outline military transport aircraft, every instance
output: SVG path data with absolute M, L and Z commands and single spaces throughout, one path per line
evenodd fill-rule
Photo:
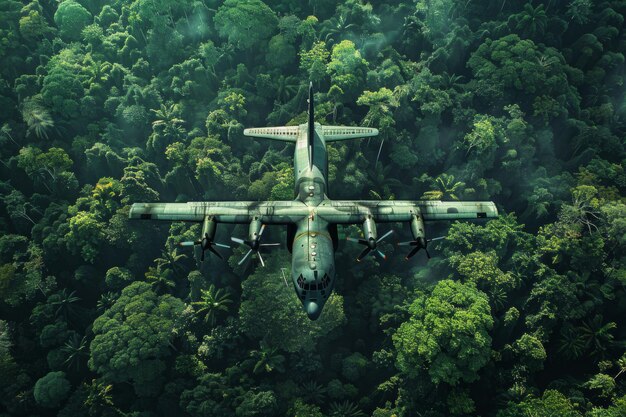
M 308 123 L 297 126 L 269 127 L 244 129 L 244 135 L 294 143 L 295 200 L 289 201 L 254 201 L 166 203 L 134 203 L 128 217 L 135 219 L 203 222 L 201 239 L 194 242 L 182 242 L 183 246 L 200 245 L 203 259 L 206 250 L 222 258 L 214 246 L 229 247 L 213 241 L 218 223 L 249 224 L 248 239 L 232 238 L 233 242 L 249 247 L 241 265 L 253 252 L 264 266 L 260 251 L 263 247 L 279 245 L 278 243 L 263 243 L 262 238 L 266 225 L 287 225 L 287 245 L 292 255 L 292 282 L 309 318 L 316 321 L 333 289 L 336 275 L 334 253 L 338 246 L 337 224 L 362 224 L 364 236 L 361 240 L 349 238 L 365 247 L 356 260 L 369 255 L 385 256 L 376 246 L 392 232 L 379 237 L 377 233 L 377 223 L 408 222 L 414 239 L 400 244 L 412 247 L 405 259 L 411 258 L 422 248 L 428 255 L 424 223 L 429 221 L 486 218 L 498 217 L 494 202 L 460 202 L 383 200 L 379 201 L 347 200 L 333 200 L 328 197 L 328 164 L 326 144 L 344 140 L 376 136 L 377 129 L 364 127 L 326 126 L 314 122 L 314 101 L 312 84 L 309 85 Z

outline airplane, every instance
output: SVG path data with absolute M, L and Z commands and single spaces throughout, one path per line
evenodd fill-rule
M 334 200 L 328 197 L 328 162 L 326 144 L 346 140 L 377 136 L 378 132 L 376 128 L 320 125 L 314 121 L 314 105 L 313 86 L 309 83 L 308 122 L 297 126 L 250 128 L 243 130 L 246 136 L 275 140 L 294 144 L 295 199 L 290 201 L 205 201 L 181 203 L 133 203 L 129 215 L 130 219 L 202 222 L 202 238 L 194 242 L 182 242 L 183 246 L 201 246 L 203 261 L 206 250 L 221 258 L 215 247 L 229 247 L 214 241 L 217 224 L 249 224 L 248 239 L 231 238 L 234 243 L 247 246 L 249 250 L 239 264 L 243 263 L 251 254 L 255 254 L 264 267 L 264 262 L 260 252 L 262 248 L 279 245 L 278 243 L 264 243 L 262 239 L 266 225 L 282 225 L 287 227 L 287 246 L 292 255 L 291 281 L 309 319 L 317 320 L 334 287 L 336 274 L 334 254 L 338 247 L 337 225 L 361 224 L 363 229 L 363 239 L 347 238 L 365 247 L 356 260 L 361 260 L 367 256 L 385 256 L 378 248 L 378 244 L 392 233 L 388 232 L 379 238 L 376 224 L 402 222 L 410 224 L 413 240 L 398 244 L 411 247 L 407 260 L 423 249 L 430 258 L 427 247 L 430 240 L 426 239 L 424 223 L 432 221 L 494 218 L 499 215 L 494 202 L 379 200 Z

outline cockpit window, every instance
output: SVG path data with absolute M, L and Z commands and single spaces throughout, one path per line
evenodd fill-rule
M 328 274 L 324 274 L 323 280 L 319 283 L 315 282 L 311 283 L 307 283 L 304 278 L 302 274 L 300 274 L 297 279 L 297 284 L 300 289 L 307 291 L 316 291 L 326 289 L 330 284 L 330 278 Z

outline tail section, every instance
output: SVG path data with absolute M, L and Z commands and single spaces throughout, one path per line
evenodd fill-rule
M 308 118 L 307 125 L 254 128 L 249 128 L 244 130 L 244 135 L 293 143 L 297 142 L 298 136 L 306 130 L 308 134 L 307 143 L 310 167 L 312 167 L 314 158 L 313 158 L 316 129 L 314 118 L 314 104 L 313 85 L 311 81 L 309 86 L 308 107 Z M 323 135 L 326 143 L 344 140 L 370 137 L 378 135 L 378 129 L 364 127 L 342 126 L 321 126 L 317 125 L 317 133 Z
M 321 126 L 321 132 L 324 137 L 326 143 L 330 142 L 376 136 L 379 134 L 378 129 L 362 127 L 340 126 Z
M 279 127 L 274 127 L 252 128 L 244 129 L 244 135 L 254 137 L 276 140 L 287 142 L 291 142 L 295 143 L 299 134 L 300 130 L 298 126 L 281 126 Z

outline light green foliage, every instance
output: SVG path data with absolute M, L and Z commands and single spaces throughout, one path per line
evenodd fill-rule
M 69 230 L 65 236 L 68 249 L 74 253 L 81 255 L 83 259 L 91 263 L 94 263 L 99 253 L 99 249 L 105 235 L 105 225 L 98 219 L 96 215 L 90 212 L 80 211 L 69 219 Z
M 600 373 L 595 375 L 585 383 L 585 387 L 596 392 L 600 397 L 610 398 L 612 395 L 616 387 L 616 383 L 614 379 L 610 376 L 604 373 Z
M 27 40 L 32 42 L 34 42 L 54 31 L 49 25 L 44 16 L 44 13 L 42 8 L 38 1 L 34 1 L 22 8 L 21 12 L 22 16 L 19 20 L 19 31 L 22 37 Z
M 455 268 L 464 280 L 474 283 L 480 289 L 488 293 L 500 288 L 509 291 L 515 286 L 515 279 L 511 273 L 502 271 L 498 266 L 498 259 L 494 250 L 484 253 L 480 251 L 476 251 L 464 256 L 454 256 L 450 258 L 450 262 Z
M 300 67 L 312 82 L 318 82 L 322 80 L 326 73 L 326 68 L 330 55 L 325 42 L 320 41 L 313 44 L 310 50 L 300 52 Z
M 540 340 L 533 336 L 528 334 L 524 334 L 513 344 L 513 349 L 520 361 L 520 366 L 522 366 L 533 372 L 543 369 L 543 364 L 547 357 L 546 351 Z
M 471 382 L 478 378 L 477 372 L 486 364 L 490 354 L 491 338 L 488 333 L 493 324 L 487 297 L 470 284 L 464 284 L 449 280 L 445 280 L 438 283 L 429 296 L 420 296 L 409 306 L 410 319 L 401 325 L 393 337 L 394 345 L 398 351 L 397 364 L 400 370 L 409 376 L 414 377 L 426 370 L 434 384 L 444 383 L 457 386 L 461 381 Z
M 243 399 L 240 405 L 236 407 L 235 414 L 238 417 L 269 417 L 273 416 L 276 411 L 277 405 L 276 397 L 272 391 L 263 391 L 256 393 L 248 391 L 247 393 L 243 395 Z
M 290 413 L 294 417 L 325 417 L 318 406 L 304 403 L 301 399 L 297 399 Z
M 384 87 L 375 92 L 364 91 L 357 101 L 358 106 L 359 105 L 369 106 L 369 110 L 364 119 L 364 125 L 376 127 L 386 133 L 387 129 L 394 125 L 395 123 L 393 119 L 393 108 L 398 107 L 399 103 L 393 92 L 387 88 Z
M 40 406 L 48 408 L 56 408 L 68 395 L 72 386 L 66 378 L 66 372 L 58 371 L 49 373 L 37 381 L 35 385 L 33 394 L 36 401 Z
M 339 87 L 344 92 L 346 101 L 355 98 L 360 91 L 358 85 L 364 81 L 368 63 L 361 55 L 352 41 L 345 40 L 333 46 L 331 54 L 330 61 L 327 66 L 327 71 L 331 77 L 331 82 Z
M 468 61 L 468 65 L 476 76 L 476 84 L 479 94 L 487 98 L 496 99 L 501 98 L 505 91 L 511 90 L 533 96 L 537 96 L 545 94 L 556 99 L 561 106 L 570 105 L 576 106 L 578 100 L 574 92 L 570 90 L 566 73 L 558 70 L 563 67 L 563 58 L 556 50 L 549 48 L 539 48 L 533 41 L 526 39 L 521 39 L 516 35 L 509 35 L 497 40 L 488 40 L 480 46 Z
M 537 415 L 550 416 L 550 415 L 566 417 L 582 417 L 582 414 L 577 411 L 571 401 L 561 393 L 555 390 L 546 390 L 543 394 L 541 398 L 531 398 L 516 404 L 511 403 L 504 409 L 498 412 L 497 417 L 525 417 L 531 415 Z
M 79 40 L 82 29 L 92 21 L 92 15 L 79 3 L 72 0 L 67 0 L 60 3 L 54 15 L 54 19 L 55 23 L 59 29 L 60 35 L 67 41 L 72 41 Z
M 90 347 L 91 355 L 89 361 L 89 367 L 100 374 L 107 380 L 113 382 L 132 382 L 136 392 L 141 395 L 158 393 L 160 383 L 160 375 L 164 367 L 163 359 L 170 355 L 170 344 L 177 320 L 184 307 L 181 301 L 169 295 L 160 296 L 151 290 L 149 283 L 135 282 L 124 289 L 114 305 L 94 322 L 93 330 L 95 335 Z
M 229 42 L 242 49 L 248 49 L 271 36 L 274 32 L 278 24 L 278 19 L 272 10 L 266 4 L 259 0 L 226 0 L 219 8 L 214 19 L 215 24 L 220 36 L 227 38 Z

